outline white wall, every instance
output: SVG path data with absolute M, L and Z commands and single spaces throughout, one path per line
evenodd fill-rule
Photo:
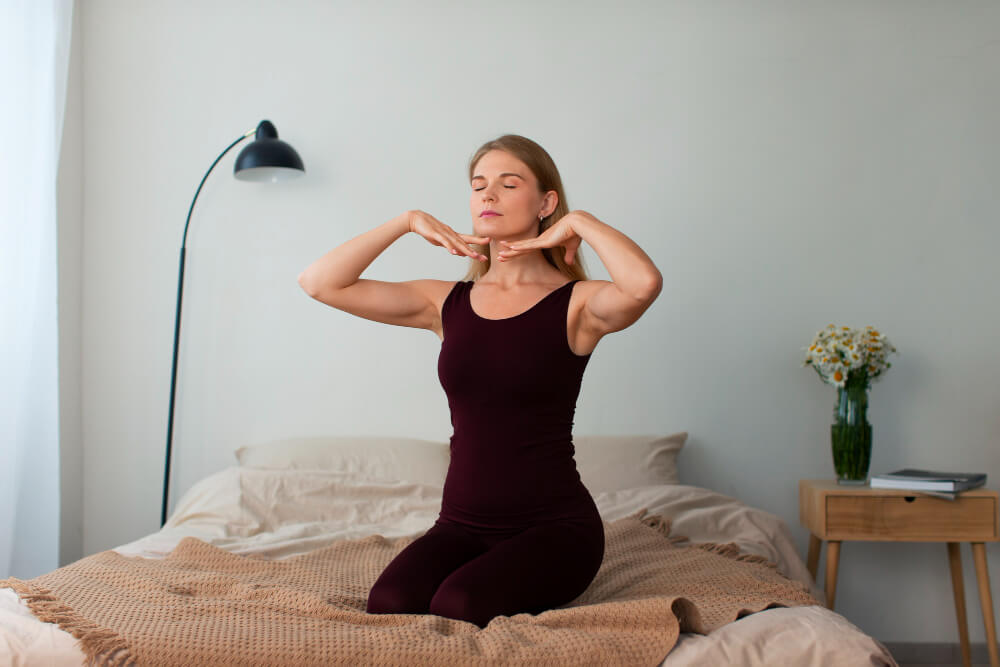
M 82 386 L 85 555 L 130 541 L 158 529 L 179 249 L 185 215 L 199 180 L 221 149 L 266 117 L 305 160 L 307 177 L 283 186 L 248 184 L 231 178 L 235 149 L 220 163 L 200 195 L 189 236 L 175 441 L 175 501 L 197 478 L 233 463 L 233 448 L 274 437 L 328 433 L 384 433 L 446 440 L 450 433 L 447 404 L 436 375 L 437 338 L 432 332 L 379 325 L 327 308 L 307 297 L 295 282 L 300 271 L 328 250 L 410 208 L 422 208 L 459 229 L 470 230 L 466 160 L 481 143 L 507 131 L 529 136 L 547 148 L 561 169 L 571 208 L 585 209 L 630 236 L 653 258 L 665 278 L 663 294 L 635 326 L 603 339 L 589 365 L 576 413 L 576 433 L 691 432 L 680 466 L 685 482 L 713 488 L 784 517 L 805 553 L 806 537 L 797 517 L 797 479 L 833 476 L 828 433 L 835 392 L 801 364 L 804 347 L 825 324 L 874 325 L 887 333 L 902 353 L 871 395 L 875 473 L 904 465 L 981 470 L 1000 480 L 995 296 L 1000 95 L 1000 8 L 992 2 L 595 2 L 413 3 L 87 0 L 82 6 L 84 213 L 82 276 Z M 849 543 L 843 548 L 837 610 L 883 641 L 957 641 L 944 545 Z M 363 275 L 385 280 L 462 278 L 465 263 L 411 234 L 390 247 Z M 971 640 L 984 640 L 970 555 L 964 551 Z M 592 249 L 583 247 L 592 278 L 609 278 Z M 1000 577 L 1000 551 L 989 547 L 994 579 Z

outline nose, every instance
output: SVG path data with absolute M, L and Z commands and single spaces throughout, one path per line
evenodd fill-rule
M 482 200 L 484 203 L 488 201 L 495 203 L 496 199 L 492 185 L 483 189 L 482 194 Z

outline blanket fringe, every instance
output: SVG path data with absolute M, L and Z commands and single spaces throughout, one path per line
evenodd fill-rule
M 777 564 L 767 559 L 766 557 L 754 554 L 742 553 L 739 548 L 735 543 L 727 543 L 723 544 L 715 543 L 699 543 L 691 545 L 708 552 L 713 553 L 727 557 L 737 561 L 761 564 L 766 566 L 777 571 Z
M 665 536 L 669 536 L 671 525 L 671 520 L 661 515 L 648 515 L 648 508 L 643 508 L 627 518 L 633 518 L 638 520 L 645 525 L 649 526 L 657 530 Z
M 648 515 L 648 508 L 643 508 L 628 517 L 639 520 L 643 524 L 656 530 L 667 539 L 667 544 L 676 544 L 689 541 L 688 537 L 679 535 L 675 536 L 670 535 L 672 524 L 671 519 L 658 514 L 654 515 Z
M 75 613 L 72 608 L 64 604 L 49 590 L 13 577 L 5 580 L 0 580 L 0 588 L 7 587 L 12 588 L 24 601 L 35 616 L 42 622 L 54 623 L 77 639 L 79 646 L 89 661 L 110 667 L 123 667 L 134 662 L 133 658 L 126 642 L 114 632 L 100 627 Z

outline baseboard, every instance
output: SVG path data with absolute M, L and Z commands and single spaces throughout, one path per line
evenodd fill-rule
M 906 642 L 883 642 L 883 643 L 898 663 L 908 665 L 932 664 L 937 665 L 962 665 L 961 645 L 957 642 L 950 643 Z M 989 665 L 989 656 L 986 643 L 970 643 L 971 661 L 974 665 Z

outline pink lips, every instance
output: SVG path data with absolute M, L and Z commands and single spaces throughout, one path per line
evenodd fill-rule
M 481 212 L 480 217 L 491 217 L 498 216 L 501 214 L 499 214 L 494 211 L 488 210 Z

